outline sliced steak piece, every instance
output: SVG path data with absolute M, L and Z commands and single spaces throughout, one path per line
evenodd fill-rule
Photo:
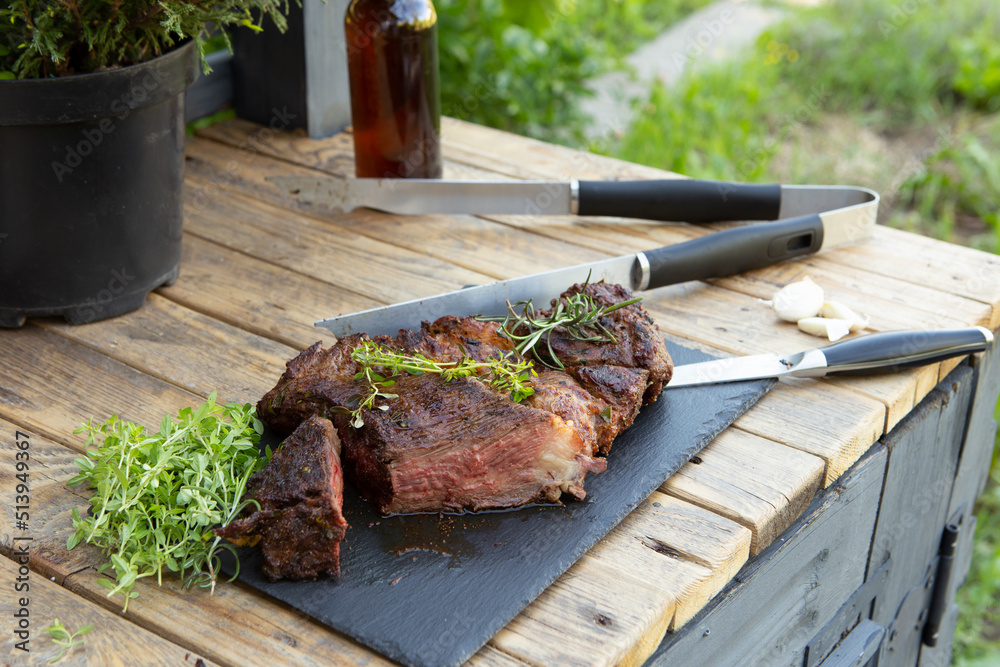
M 260 509 L 215 531 L 218 535 L 240 544 L 259 544 L 264 558 L 263 572 L 272 582 L 282 578 L 293 580 L 315 579 L 322 573 L 340 576 L 339 556 L 340 544 L 348 525 L 342 514 L 343 492 L 343 476 L 339 458 L 340 441 L 332 423 L 325 418 L 314 416 L 306 420 L 284 441 L 267 466 L 252 477 L 248 487 L 248 496 L 260 503 Z
M 612 406 L 602 398 L 583 387 L 577 379 L 565 372 L 554 370 L 547 370 L 538 374 L 532 383 L 534 394 L 525 402 L 530 406 L 556 414 L 573 427 L 584 442 L 588 444 L 591 454 L 606 453 L 618 431 L 614 429 Z
M 603 435 L 598 441 L 597 453 L 607 455 L 614 439 L 620 433 L 631 426 L 641 407 L 649 383 L 648 379 L 650 374 L 646 369 L 606 365 L 574 366 L 569 370 L 578 381 L 582 388 L 597 400 L 601 400 L 609 407 L 601 415 L 606 423 Z
M 329 349 L 324 349 L 321 342 L 317 342 L 286 363 L 286 370 L 274 387 L 261 398 L 257 405 L 257 415 L 278 434 L 287 435 L 297 428 L 303 421 L 316 414 L 327 416 L 330 407 L 346 405 L 351 397 L 360 390 L 352 378 L 359 368 L 350 356 L 351 351 L 367 336 L 353 335 L 341 339 Z
M 392 390 L 399 396 L 388 402 L 389 411 L 364 411 L 364 427 L 341 429 L 348 469 L 363 495 L 383 514 L 510 508 L 536 502 L 556 502 L 564 492 L 579 500 L 585 496 L 583 485 L 586 472 L 603 472 L 606 461 L 593 458 L 590 444 L 581 439 L 576 430 L 557 415 L 508 400 L 473 377 L 445 382 L 437 375 L 401 376 Z
M 551 348 L 567 369 L 578 366 L 615 366 L 648 370 L 647 386 L 643 395 L 643 403 L 654 402 L 672 374 L 672 363 L 663 339 L 655 323 L 638 302 L 613 311 L 601 319 L 601 324 L 616 337 L 616 343 L 578 341 L 569 336 L 564 328 L 555 328 L 550 338 Z M 634 295 L 626 288 L 619 285 L 600 282 L 574 285 L 560 297 L 564 299 L 582 292 L 591 297 L 598 305 L 609 306 L 631 299 Z M 538 316 L 546 316 L 550 311 L 544 311 Z

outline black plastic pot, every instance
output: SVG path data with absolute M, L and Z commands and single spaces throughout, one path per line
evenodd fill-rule
M 77 324 L 106 318 L 139 308 L 150 290 L 177 279 L 181 251 L 182 191 L 185 138 L 183 92 L 198 76 L 199 62 L 194 44 L 190 42 L 147 63 L 96 73 L 49 79 L 0 81 L 0 327 L 22 326 L 26 317 L 57 315 Z

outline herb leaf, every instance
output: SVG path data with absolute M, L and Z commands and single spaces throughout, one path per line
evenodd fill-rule
M 53 664 L 58 662 L 73 646 L 84 643 L 84 635 L 93 631 L 95 627 L 89 624 L 80 627 L 76 632 L 70 633 L 68 629 L 56 618 L 51 625 L 40 631 L 48 634 L 53 642 L 61 647 L 60 652 L 52 659 L 47 664 Z
M 616 337 L 601 322 L 602 318 L 614 311 L 641 301 L 641 296 L 606 306 L 599 304 L 589 295 L 581 291 L 568 297 L 558 300 L 550 313 L 545 317 L 537 315 L 531 300 L 507 303 L 508 311 L 505 316 L 479 316 L 478 320 L 502 322 L 498 333 L 515 343 L 515 351 L 524 356 L 531 355 L 535 360 L 552 369 L 564 370 L 564 366 L 551 347 L 551 334 L 560 327 L 568 337 L 576 341 L 617 343 Z M 544 343 L 544 351 L 539 349 L 539 342 Z M 519 306 L 521 313 L 515 312 Z
M 398 395 L 382 391 L 395 385 L 395 378 L 404 373 L 412 375 L 431 373 L 440 375 L 445 381 L 489 373 L 488 383 L 493 389 L 509 394 L 512 401 L 521 402 L 534 393 L 534 389 L 530 386 L 531 380 L 536 374 L 530 361 L 508 354 L 502 357 L 492 357 L 480 363 L 468 357 L 456 362 L 435 361 L 419 354 L 409 355 L 389 349 L 371 341 L 364 341 L 351 352 L 351 358 L 358 363 L 360 369 L 355 375 L 355 380 L 363 380 L 366 386 L 366 393 L 352 398 L 356 398 L 347 409 L 353 427 L 358 428 L 364 425 L 362 409 L 387 409 L 387 406 L 374 406 L 377 398 L 392 399 Z
M 67 482 L 72 486 L 84 484 L 95 491 L 90 499 L 91 511 L 84 517 L 75 509 L 72 514 L 74 532 L 67 541 L 68 550 L 83 542 L 97 545 L 108 559 L 98 571 L 114 573 L 114 582 L 101 578 L 98 583 L 110 590 L 109 596 L 119 593 L 125 594 L 125 610 L 130 599 L 138 594 L 132 590 L 138 579 L 155 575 L 161 584 L 163 570 L 180 573 L 186 587 L 193 585 L 214 589 L 220 564 L 220 550 L 227 547 L 210 529 L 233 521 L 253 501 L 243 499 L 250 476 L 266 464 L 268 457 L 259 457 L 257 446 L 263 428 L 250 404 L 216 405 L 214 392 L 202 406 L 181 409 L 176 418 L 164 417 L 158 432 L 150 433 L 141 426 L 115 416 L 95 425 L 91 419 L 75 431 L 88 434 L 87 445 L 97 446 L 75 462 L 80 472 Z

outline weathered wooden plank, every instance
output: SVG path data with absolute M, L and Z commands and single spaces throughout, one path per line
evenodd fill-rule
M 768 301 L 781 287 L 808 277 L 822 287 L 828 300 L 838 300 L 871 319 L 869 328 L 874 331 L 917 328 L 944 328 L 975 325 L 987 326 L 991 317 L 991 306 L 980 301 L 914 283 L 892 276 L 881 276 L 869 270 L 847 269 L 834 259 L 851 247 L 842 248 L 748 272 L 735 276 L 713 280 L 714 284 L 745 293 Z M 877 289 L 872 287 L 877 281 Z
M 173 641 L 186 643 L 221 664 L 242 665 L 247 663 L 292 665 L 307 667 L 334 664 L 390 665 L 394 664 L 343 636 L 309 619 L 298 612 L 240 584 L 220 583 L 212 594 L 202 589 L 184 589 L 176 577 L 165 577 L 162 587 L 148 579 L 140 580 L 136 586 L 139 596 L 129 602 L 126 618 L 160 636 Z M 107 597 L 107 591 L 96 583 L 98 576 L 94 570 L 88 569 L 67 577 L 65 587 L 94 604 L 113 612 L 120 612 L 122 599 Z
M 278 132 L 270 131 L 256 123 L 237 118 L 233 118 L 196 131 L 197 137 L 207 139 L 236 148 L 239 154 L 233 158 L 237 164 L 251 166 L 260 162 L 266 156 L 277 158 L 290 163 L 310 167 L 341 176 L 354 175 L 353 135 L 348 131 L 340 132 L 321 139 L 311 139 L 303 132 Z
M 768 545 L 805 510 L 823 480 L 825 465 L 823 460 L 813 455 L 734 428 L 725 431 L 662 485 L 661 491 L 730 519 L 750 529 L 752 533 L 750 555 L 754 555 Z
M 750 532 L 741 526 L 677 499 L 655 493 L 493 639 L 491 645 L 534 665 L 567 664 L 609 665 L 642 663 L 669 627 L 685 622 L 732 577 L 748 556 Z
M 523 137 L 514 137 L 508 133 L 452 118 L 444 118 L 442 122 L 442 149 L 451 159 L 486 168 L 518 178 L 540 178 L 616 180 L 660 178 L 678 178 L 677 174 L 613 158 Z
M 936 389 L 883 440 L 888 451 L 888 461 L 877 523 L 872 543 L 868 568 L 873 572 L 891 556 L 892 565 L 881 595 L 876 600 L 871 619 L 887 628 L 894 622 L 900 604 L 910 589 L 922 590 L 921 584 L 939 549 L 953 487 L 973 385 L 973 373 L 969 367 L 963 367 L 952 375 L 952 383 Z M 922 623 L 915 629 L 913 620 L 899 623 L 892 656 L 893 664 L 915 664 L 920 651 Z
M 143 307 L 131 313 L 82 326 L 75 326 L 46 320 L 41 326 L 71 340 L 84 344 L 155 377 L 176 384 L 202 396 L 217 391 L 219 402 L 254 403 L 273 386 L 284 370 L 285 361 L 295 356 L 298 350 L 251 333 L 181 306 L 157 294 L 151 294 Z
M 311 226 L 323 227 L 321 220 L 336 226 L 336 230 L 326 232 L 344 237 L 344 244 L 350 244 L 357 236 L 390 241 L 401 249 L 391 253 L 405 257 L 418 250 L 422 257 L 439 259 L 442 265 L 454 265 L 499 278 L 509 277 L 605 257 L 606 253 L 585 249 L 563 240 L 513 230 L 508 226 L 474 216 L 393 216 L 362 209 L 345 214 L 335 213 L 284 195 L 264 178 L 275 175 L 317 175 L 311 171 L 276 160 L 255 160 L 253 164 L 227 173 L 225 167 L 231 149 L 211 141 L 194 139 L 187 148 L 189 194 L 186 198 L 188 216 L 201 212 L 218 211 L 216 201 L 223 191 L 256 198 L 309 214 Z M 355 270 L 369 270 L 363 262 L 358 262 Z M 309 249 L 298 247 L 296 253 L 301 254 Z M 351 255 L 344 255 L 345 263 L 350 263 Z M 320 246 L 319 251 L 331 246 Z M 568 262 L 567 255 L 575 258 Z
M 0 375 L 4 380 L 0 387 L 0 417 L 82 452 L 84 439 L 72 432 L 90 417 L 101 421 L 116 413 L 122 418 L 149 426 L 158 425 L 164 414 L 201 401 L 199 396 L 151 376 L 101 353 L 51 332 L 30 325 L 18 330 L 0 331 Z
M 822 486 L 828 486 L 841 476 L 882 434 L 885 421 L 885 406 L 872 399 L 868 399 L 851 392 L 824 385 L 820 381 L 810 380 L 781 381 L 750 410 L 733 422 L 736 427 L 820 457 L 826 464 Z
M 221 189 L 200 200 L 198 186 L 204 183 L 189 175 L 185 192 L 185 222 L 189 232 L 233 249 L 313 277 L 343 289 L 387 303 L 453 290 L 468 284 L 487 283 L 496 277 L 459 267 L 453 263 L 360 234 L 342 225 L 335 225 Z
M 976 498 L 983 490 L 988 478 L 996 439 L 997 423 L 994 413 L 1000 393 L 1000 347 L 995 345 L 990 351 L 972 356 L 972 366 L 976 373 L 973 402 L 955 482 L 947 514 L 950 519 L 963 506 L 970 511 Z
M 86 624 L 95 625 L 94 630 L 84 636 L 83 643 L 72 647 L 60 662 L 66 664 L 143 667 L 212 664 L 182 643 L 179 645 L 154 634 L 86 601 L 40 575 L 25 574 L 20 562 L 0 556 L 0 574 L 6 582 L 13 582 L 20 577 L 26 577 L 29 588 L 21 594 L 11 592 L 0 597 L 0 611 L 6 619 L 12 619 L 22 609 L 27 610 L 28 634 L 24 651 L 16 647 L 22 639 L 13 631 L 4 633 L 3 645 L 4 664 L 14 666 L 40 665 L 55 659 L 61 651 L 42 630 L 57 619 L 73 633 Z M 123 651 L 123 640 L 127 637 L 127 649 Z
M 775 543 L 749 564 L 729 587 L 683 629 L 667 637 L 648 663 L 656 666 L 681 664 L 691 667 L 713 667 L 717 665 L 797 666 L 802 664 L 804 647 L 834 616 L 844 601 L 864 580 L 866 564 L 865 559 L 873 530 L 886 460 L 886 448 L 879 446 L 872 449 L 832 488 L 821 493 L 807 513 L 785 533 L 780 543 Z
M 329 343 L 334 339 L 332 333 L 314 326 L 314 321 L 326 317 L 375 307 L 379 304 L 376 300 L 358 295 L 305 275 L 233 250 L 191 234 L 186 234 L 183 243 L 182 270 L 178 281 L 172 286 L 159 288 L 158 293 L 184 306 L 248 331 L 300 350 L 321 339 Z
M 1000 325 L 1000 257 L 983 252 L 878 225 L 871 241 L 847 247 L 830 257 L 831 261 L 900 279 L 915 285 L 925 286 L 987 304 L 992 310 L 987 326 L 993 331 Z

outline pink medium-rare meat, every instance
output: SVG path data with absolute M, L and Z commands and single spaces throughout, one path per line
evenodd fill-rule
M 247 497 L 256 500 L 261 507 L 217 530 L 217 534 L 238 544 L 259 544 L 264 558 L 263 572 L 272 582 L 283 578 L 293 580 L 314 579 L 324 573 L 336 576 L 340 575 L 339 555 L 347 524 L 343 516 L 343 475 L 340 463 L 340 442 L 334 426 L 325 418 L 313 416 L 303 422 L 281 445 L 265 468 L 254 474 L 248 485 Z
M 571 374 L 561 371 L 548 369 L 539 373 L 532 383 L 534 393 L 527 399 L 526 404 L 539 409 L 548 411 L 559 416 L 576 430 L 581 439 L 589 445 L 592 454 L 605 453 L 620 429 L 616 430 L 612 415 L 612 406 L 601 398 L 589 392 Z
M 554 414 L 513 402 L 473 378 L 442 382 L 438 376 L 426 375 L 400 377 L 393 389 L 398 395 L 388 412 L 366 411 L 364 428 L 347 428 L 343 438 L 346 463 L 363 495 L 384 514 L 493 509 L 514 507 L 536 502 L 556 502 L 564 492 L 575 498 L 584 498 L 583 481 L 587 472 L 603 472 L 606 461 L 592 457 L 589 443 L 583 441 L 573 427 Z

